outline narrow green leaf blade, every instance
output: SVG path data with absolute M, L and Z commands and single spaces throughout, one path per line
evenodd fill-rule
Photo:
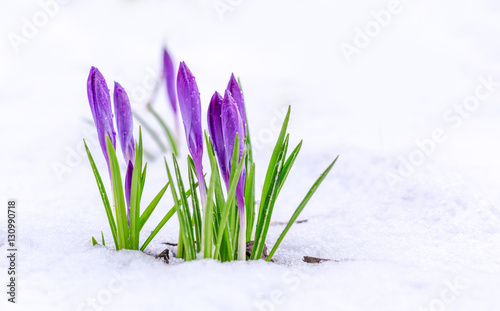
M 141 129 L 139 129 L 139 142 L 136 146 L 135 161 L 132 176 L 130 196 L 130 210 L 129 214 L 130 222 L 130 229 L 131 249 L 139 250 L 139 234 L 141 226 L 140 225 L 140 210 L 141 190 L 143 182 L 142 173 L 142 159 L 143 155 L 142 148 L 142 136 Z
M 302 141 L 301 141 L 292 152 L 286 161 L 283 167 L 278 184 L 278 194 L 279 194 L 283 186 L 296 159 L 300 151 L 302 145 Z
M 151 202 L 143 213 L 140 218 L 140 222 L 139 231 L 141 231 L 147 221 L 153 212 L 169 186 L 169 185 L 168 181 L 167 183 L 160 191 Z
M 149 125 L 141 116 L 134 112 L 133 113 L 134 118 L 141 124 L 141 125 L 151 136 L 156 143 L 163 152 L 167 151 L 166 147 L 161 140 L 156 132 Z
M 244 151 L 243 155 L 240 162 L 232 162 L 234 163 L 238 163 L 230 178 L 230 185 L 228 193 L 228 197 L 227 201 L 224 206 L 221 217 L 220 222 L 219 230 L 216 242 L 216 246 L 214 255 L 217 256 L 220 250 L 223 234 L 225 227 L 228 222 L 228 218 L 230 209 L 234 207 L 235 200 L 235 196 L 237 184 L 244 164 L 247 156 L 247 151 Z M 237 136 L 236 135 L 234 152 L 239 154 L 238 141 Z
M 270 160 L 264 183 L 262 195 L 261 202 L 265 200 L 265 198 L 268 194 L 268 191 L 270 186 L 271 178 L 275 169 L 277 160 L 282 148 L 285 137 L 290 115 L 290 111 L 291 109 L 289 105 L 289 107 L 284 121 L 277 141 Z
M 157 226 L 151 233 L 149 236 L 143 244 L 139 250 L 144 251 L 148 245 L 149 245 L 152 240 L 170 219 L 176 211 L 176 206 L 175 204 L 163 218 Z
M 169 180 L 172 196 L 174 200 L 175 204 L 175 208 L 178 216 L 180 227 L 179 245 L 182 241 L 187 240 L 187 221 L 186 216 L 181 207 L 181 203 L 178 198 L 176 190 L 174 185 L 174 181 L 172 177 L 168 163 L 165 158 L 165 163 Z M 195 259 L 191 252 L 186 252 L 186 260 L 191 260 Z
M 165 132 L 171 146 L 174 154 L 177 156 L 178 154 L 178 149 L 176 141 L 173 134 L 164 121 L 152 106 L 153 105 L 148 105 L 147 107 L 148 111 L 150 111 L 158 122 L 159 122 Z
M 192 191 L 191 200 L 193 208 L 193 217 L 194 231 L 197 243 L 196 244 L 196 250 L 198 254 L 201 251 L 202 247 L 202 223 L 200 206 L 198 198 L 196 191 Z M 195 182 L 193 169 L 188 165 L 188 174 L 190 189 L 195 189 Z M 189 157 L 188 160 L 189 162 Z
M 261 202 L 261 207 L 262 213 L 259 213 L 259 222 L 256 231 L 256 236 L 252 253 L 251 258 L 255 260 L 260 259 L 262 255 L 269 226 L 271 221 L 274 205 L 278 195 L 279 179 L 283 168 L 289 141 L 289 136 L 287 135 L 277 159 L 276 167 L 272 176 L 268 193 L 264 202 Z
M 211 175 L 207 196 L 207 205 L 205 213 L 204 240 L 204 258 L 212 258 L 212 250 L 213 228 L 212 224 L 213 222 L 213 209 L 214 203 L 213 199 L 214 195 L 214 190 L 216 182 L 216 178 L 215 174 L 218 174 L 217 169 L 214 165 L 214 163 L 210 163 L 212 164 L 212 177 Z
M 112 179 L 112 183 L 117 221 L 117 229 L 119 245 L 120 249 L 126 248 L 130 248 L 130 239 L 126 210 L 126 205 L 124 197 L 123 189 L 119 165 L 114 148 L 108 135 L 106 141 L 108 156 L 110 167 Z
M 120 249 L 119 248 L 116 224 L 114 218 L 108 198 L 106 191 L 99 173 L 92 156 L 84 139 L 84 143 L 89 161 L 91 165 L 99 190 L 105 209 L 115 245 L 116 250 Z
M 213 258 L 221 260 L 222 262 L 230 260 L 230 254 L 233 254 L 233 249 L 230 236 L 229 235 L 229 230 L 228 226 L 224 226 L 224 230 L 220 227 L 222 212 L 226 203 L 224 198 L 222 184 L 213 145 L 207 133 L 205 131 L 205 138 L 209 157 L 212 168 L 212 173 L 215 178 L 214 192 L 215 194 L 215 200 L 213 208 L 213 227 L 212 225 L 213 236 L 216 240 L 221 229 L 222 231 L 222 239 L 220 251 L 217 253 L 213 253 Z
M 321 184 L 335 164 L 338 159 L 338 155 L 335 159 L 320 176 L 310 189 L 303 200 L 299 205 L 292 216 L 287 225 L 281 234 L 277 241 L 273 247 L 266 260 L 270 262 L 274 254 L 288 231 L 295 222 L 302 211 L 319 186 Z
M 164 217 L 157 226 L 151 233 L 150 235 L 141 247 L 139 250 L 144 251 L 151 241 L 169 220 L 177 210 L 176 209 L 176 205 L 174 205 Z M 191 194 L 191 189 L 186 192 L 186 196 L 189 197 Z M 167 183 L 167 184 L 162 191 L 166 190 L 169 183 Z M 180 203 L 177 199 L 177 204 L 181 204 Z M 198 185 L 196 182 L 196 186 Z M 158 193 L 157 198 L 159 195 Z M 147 220 L 146 218 L 145 223 Z
M 187 197 L 185 194 L 185 190 L 184 185 L 178 164 L 177 159 L 176 161 L 175 155 L 172 155 L 179 193 L 180 194 L 181 206 L 186 219 L 186 231 L 187 229 L 186 235 L 188 239 L 184 241 L 186 246 L 192 254 L 194 260 L 196 258 L 196 249 L 193 228 L 193 223 L 190 212 Z
M 142 195 L 145 183 L 146 177 L 147 168 L 147 164 L 146 162 L 142 173 L 142 182 L 141 187 L 140 196 L 142 199 Z
M 255 211 L 255 163 L 252 163 L 249 171 L 248 172 L 245 184 L 245 205 L 247 224 L 246 241 L 247 243 L 251 241 L 253 227 L 254 223 Z

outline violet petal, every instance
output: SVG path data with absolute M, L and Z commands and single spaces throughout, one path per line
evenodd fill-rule
M 227 87 L 236 103 L 242 120 L 244 132 L 245 132 L 245 138 L 246 136 L 246 126 L 245 111 L 244 100 L 242 92 L 240 87 L 239 86 L 238 82 L 234 76 L 234 74 L 231 74 L 231 77 Z
M 166 87 L 169 100 L 172 108 L 175 114 L 177 113 L 177 100 L 175 86 L 175 72 L 172 60 L 166 48 L 164 48 L 163 59 L 163 75 L 165 79 L 166 83 Z
M 202 200 L 206 199 L 206 191 L 203 177 L 202 159 L 203 153 L 203 135 L 201 123 L 201 102 L 197 84 L 194 77 L 189 69 L 184 62 L 181 62 L 179 68 L 177 79 L 177 93 L 180 109 L 185 131 L 188 148 L 195 164 L 197 176 L 200 183 L 200 191 L 202 194 Z
M 120 141 L 121 147 L 126 163 L 131 162 L 133 163 L 135 156 L 135 145 L 133 135 L 133 120 L 131 108 L 128 96 L 126 92 L 123 88 L 119 83 L 115 82 L 114 91 L 114 106 L 115 110 L 117 127 L 118 135 Z
M 215 152 L 217 156 L 220 169 L 226 185 L 229 183 L 229 179 L 230 171 L 226 164 L 226 153 L 224 145 L 224 140 L 222 128 L 222 121 L 221 117 L 223 97 L 217 92 L 215 92 L 210 102 L 207 115 L 208 122 L 208 128 L 210 136 L 211 137 Z
M 109 135 L 111 141 L 114 148 L 116 149 L 116 134 L 113 125 L 113 117 L 109 92 L 106 82 L 103 76 L 96 67 L 92 67 L 89 74 L 87 84 L 87 94 L 95 125 L 97 130 L 99 142 L 109 168 L 109 162 L 106 144 L 106 135 Z

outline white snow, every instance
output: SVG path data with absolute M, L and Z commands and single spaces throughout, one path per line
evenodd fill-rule
M 499 310 L 500 304 L 500 115 L 498 85 L 468 112 L 463 103 L 487 92 L 480 79 L 500 80 L 500 5 L 492 0 L 401 1 L 400 12 L 348 63 L 340 48 L 342 41 L 352 45 L 357 27 L 363 29 L 376 19 L 369 12 L 387 9 L 393 1 L 265 1 L 261 0 L 135 1 L 62 1 L 44 24 L 41 3 L 56 3 L 44 0 L 3 3 L 1 11 L 0 74 L 0 145 L 0 199 L 5 207 L 9 198 L 18 199 L 18 301 L 14 307 L 2 293 L 1 310 L 433 310 Z M 102 154 L 85 119 L 91 118 L 86 95 L 86 79 L 91 65 L 99 67 L 111 88 L 114 79 L 126 88 L 137 111 L 144 114 L 144 102 L 160 67 L 162 42 L 166 42 L 176 61 L 184 60 L 196 76 L 205 111 L 213 91 L 223 91 L 232 71 L 242 79 L 255 152 L 260 185 L 286 105 L 293 105 L 289 130 L 293 144 L 304 138 L 303 149 L 276 205 L 273 221 L 287 221 L 315 179 L 335 156 L 340 155 L 338 163 L 299 218 L 309 222 L 293 226 L 275 256 L 276 262 L 220 263 L 205 260 L 167 265 L 148 254 L 91 246 L 91 237 L 103 231 L 110 246 L 112 239 L 95 181 L 80 142 L 86 137 L 99 167 L 106 170 Z M 146 204 L 167 180 L 160 150 L 145 133 L 145 146 L 158 157 L 149 163 Z M 146 253 L 159 254 L 165 247 L 162 242 L 176 242 L 178 226 L 175 216 L 150 244 Z M 0 279 L 4 291 L 7 283 L 6 238 L 6 210 L 0 214 Z M 37 17 L 43 25 L 16 50 L 9 40 L 12 34 L 20 35 L 25 23 Z M 142 242 L 171 206 L 170 198 L 164 199 L 142 231 Z M 437 128 L 441 140 L 430 154 L 420 158 L 415 141 L 429 141 Z M 421 163 L 394 184 L 387 181 L 386 172 L 394 174 L 411 158 Z M 163 86 L 154 106 L 171 121 Z M 341 260 L 312 265 L 301 262 L 304 255 Z M 272 246 L 284 226 L 275 226 L 270 229 L 267 246 Z M 221 18 L 213 6 L 222 3 L 232 6 Z M 65 165 L 68 170 L 60 175 L 54 169 L 54 163 Z

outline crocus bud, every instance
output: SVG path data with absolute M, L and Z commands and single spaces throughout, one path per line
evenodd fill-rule
M 204 205 L 206 204 L 206 191 L 204 182 L 202 162 L 203 150 L 203 136 L 201 122 L 201 104 L 200 95 L 195 78 L 184 62 L 181 61 L 177 77 L 177 92 L 181 114 L 184 126 L 188 148 L 195 165 L 200 188 L 201 195 Z
M 244 135 L 243 122 L 236 103 L 231 94 L 227 89 L 223 100 L 221 116 L 222 122 L 222 129 L 226 154 L 226 165 L 230 168 L 232 164 L 231 162 L 232 160 L 235 138 L 238 132 L 239 146 L 239 158 L 240 160 L 244 150 Z
M 87 91 L 89 103 L 98 135 L 98 139 L 108 165 L 109 170 L 109 163 L 108 154 L 106 146 L 106 135 L 109 135 L 111 141 L 114 148 L 116 149 L 116 134 L 113 125 L 113 117 L 109 92 L 106 82 L 104 78 L 97 68 L 92 67 L 90 71 L 87 83 Z
M 244 136 L 243 121 L 239 111 L 238 107 L 229 90 L 226 90 L 222 106 L 222 111 L 221 115 L 223 136 L 226 153 L 226 164 L 230 171 L 232 165 L 237 165 L 237 163 L 232 163 L 233 152 L 236 136 L 238 136 L 239 145 L 238 156 L 238 161 L 242 161 L 242 156 L 245 148 L 244 141 Z M 238 260 L 245 260 L 246 256 L 246 218 L 244 194 L 245 186 L 245 172 L 244 165 L 237 183 L 236 192 L 236 198 L 238 206 L 238 211 L 240 223 L 240 234 L 238 240 Z
M 132 112 L 128 96 L 126 92 L 123 88 L 119 83 L 115 82 L 114 93 L 114 104 L 115 110 L 118 135 L 120 142 L 122 151 L 126 162 L 134 161 L 135 153 L 135 145 L 133 135 L 133 121 Z
M 135 156 L 135 145 L 133 135 L 133 120 L 131 108 L 128 96 L 124 89 L 119 83 L 115 82 L 114 91 L 114 104 L 118 134 L 122 151 L 125 161 L 127 164 L 127 170 L 125 178 L 125 192 L 127 203 L 127 207 L 130 208 L 130 201 L 131 185 Z
M 208 128 L 210 136 L 211 137 L 215 152 L 217 156 L 220 169 L 222 175 L 227 186 L 229 184 L 230 170 L 226 163 L 226 153 L 223 135 L 221 113 L 222 115 L 222 105 L 223 99 L 221 95 L 217 92 L 215 92 L 210 102 L 207 115 L 208 122 Z
M 167 92 L 168 97 L 173 110 L 176 115 L 177 113 L 177 101 L 175 87 L 175 73 L 173 63 L 171 58 L 166 48 L 164 48 L 163 55 L 163 75 L 165 79 Z
M 239 147 L 239 155 L 238 160 L 241 160 L 244 150 L 244 134 L 242 118 L 239 113 L 237 105 L 230 92 L 227 89 L 223 100 L 221 116 L 222 122 L 222 129 L 225 148 L 226 165 L 230 173 L 232 165 L 237 165 L 237 163 L 232 163 L 232 160 L 236 135 L 238 133 Z M 240 220 L 244 215 L 244 199 L 245 177 L 245 171 L 243 167 L 237 186 L 236 192 L 238 205 L 240 214 Z M 229 187 L 229 181 L 225 184 Z
M 237 105 L 238 109 L 240 115 L 242 120 L 245 137 L 246 139 L 246 128 L 245 109 L 243 95 L 238 83 L 236 79 L 232 73 L 231 77 L 229 82 L 227 88 L 230 92 Z

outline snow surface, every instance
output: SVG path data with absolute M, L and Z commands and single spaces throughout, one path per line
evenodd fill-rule
M 370 12 L 387 8 L 391 1 L 265 1 L 261 0 L 137 1 L 60 1 L 59 9 L 17 52 L 9 42 L 9 33 L 20 34 L 24 23 L 43 11 L 38 1 L 2 1 L 0 57 L 0 145 L 0 198 L 4 205 L 10 197 L 18 200 L 19 251 L 18 256 L 18 302 L 14 307 L 2 293 L 1 310 L 438 310 L 500 310 L 500 113 L 498 89 L 457 120 L 462 104 L 490 74 L 500 82 L 500 5 L 494 0 L 402 1 L 402 10 L 348 63 L 340 48 L 342 42 L 352 44 L 357 26 L 362 29 L 374 19 Z M 81 149 L 81 138 L 87 138 L 100 169 L 106 167 L 87 120 L 91 117 L 86 95 L 86 79 L 91 65 L 99 67 L 111 85 L 116 79 L 131 93 L 134 109 L 143 114 L 151 79 L 158 74 L 162 44 L 166 41 L 176 61 L 185 60 L 197 78 L 205 111 L 213 91 L 223 91 L 232 71 L 242 79 L 256 152 L 258 179 L 261 183 L 284 107 L 292 104 L 292 117 L 289 130 L 294 144 L 304 138 L 304 146 L 275 209 L 274 221 L 287 221 L 314 180 L 338 153 L 339 162 L 300 216 L 309 222 L 293 226 L 275 256 L 276 263 L 254 262 L 222 264 L 207 260 L 167 265 L 145 253 L 91 246 L 91 236 L 99 236 L 101 229 L 111 245 L 111 236 L 90 167 Z M 446 138 L 408 174 L 393 183 L 387 180 L 387 171 L 397 176 L 398 168 L 413 155 L 419 161 L 416 141 L 429 140 L 437 128 Z M 167 181 L 160 151 L 147 136 L 145 142 L 157 159 L 149 162 L 146 201 Z M 177 241 L 177 220 L 169 222 L 146 251 L 156 255 L 166 247 L 161 243 Z M 1 283 L 6 290 L 6 211 L 0 213 Z M 144 228 L 143 241 L 169 208 L 172 201 L 164 200 Z M 163 88 L 154 106 L 171 119 Z M 340 260 L 314 265 L 301 262 L 304 255 Z M 267 245 L 275 242 L 283 226 L 271 227 Z M 213 6 L 230 2 L 232 10 L 220 16 Z M 55 162 L 66 166 L 68 171 L 58 175 L 54 169 Z

